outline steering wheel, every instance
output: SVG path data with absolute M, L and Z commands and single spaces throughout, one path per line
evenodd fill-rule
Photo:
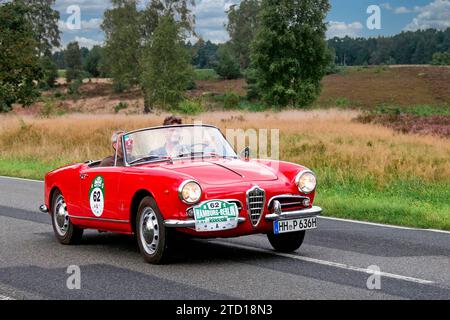
M 191 147 L 191 151 L 193 151 L 195 147 L 200 146 L 204 149 L 210 148 L 208 149 L 213 150 L 215 151 L 208 151 L 204 153 L 206 153 L 214 156 L 218 156 L 218 154 L 215 150 L 211 148 L 209 144 L 205 143 L 194 143 L 196 144 L 191 144 L 190 149 Z

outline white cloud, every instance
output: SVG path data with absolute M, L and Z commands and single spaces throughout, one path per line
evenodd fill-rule
M 354 38 L 360 36 L 362 29 L 363 31 L 363 27 L 362 23 L 355 21 L 357 22 L 350 23 L 348 24 L 344 22 L 334 21 L 329 21 L 328 23 L 327 38 L 339 37 L 343 37 L 348 36 Z
M 418 15 L 403 29 L 406 31 L 414 31 L 418 30 L 423 29 L 433 28 L 442 30 L 450 27 L 450 0 L 436 0 L 425 6 L 421 7 L 415 7 L 415 12 L 418 12 Z
M 404 14 L 413 12 L 414 11 L 403 6 L 399 7 L 398 7 L 394 9 L 394 13 L 399 14 Z
M 393 10 L 393 8 L 390 3 L 384 3 L 380 5 L 383 9 L 389 10 Z
M 223 43 L 229 39 L 228 34 L 224 26 L 227 21 L 226 12 L 232 4 L 238 3 L 240 1 L 222 0 L 202 0 L 197 2 L 194 12 L 196 17 L 196 26 L 195 28 L 198 35 L 205 39 L 215 42 Z
M 78 43 L 80 48 L 83 47 L 90 49 L 94 46 L 97 45 L 101 45 L 102 43 L 103 42 L 99 41 L 89 38 L 76 36 L 73 41 L 79 42 Z
M 69 29 L 67 22 L 60 20 L 58 23 L 60 31 L 64 32 L 69 31 L 73 31 L 75 32 L 93 30 L 99 30 L 101 24 L 103 20 L 99 18 L 93 18 L 91 19 L 86 21 L 82 20 L 81 23 L 81 28 L 82 29 L 78 30 Z
M 55 3 L 54 8 L 62 13 L 66 13 L 67 8 L 72 5 L 79 5 L 81 11 L 82 16 L 84 12 L 89 11 L 90 13 L 94 12 L 102 12 L 111 6 L 111 0 L 56 0 Z
M 417 11 L 417 7 L 410 9 L 404 6 L 397 7 L 393 7 L 390 3 L 384 3 L 380 5 L 382 8 L 392 12 L 396 14 L 405 14 L 415 12 L 416 9 Z

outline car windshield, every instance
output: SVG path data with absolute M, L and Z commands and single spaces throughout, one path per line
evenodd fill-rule
M 219 130 L 215 127 L 197 126 L 171 126 L 167 127 L 151 128 L 126 134 L 122 137 L 125 154 L 126 163 L 132 165 L 150 162 L 168 160 L 188 158 L 207 157 L 237 157 L 235 152 Z

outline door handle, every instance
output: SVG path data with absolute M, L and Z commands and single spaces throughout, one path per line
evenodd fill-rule
M 83 180 L 88 178 L 89 176 L 89 175 L 84 173 L 80 173 L 80 179 L 82 179 Z

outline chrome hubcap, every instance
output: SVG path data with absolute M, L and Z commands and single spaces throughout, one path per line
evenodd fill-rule
M 147 253 L 152 255 L 156 252 L 159 242 L 159 230 L 158 221 L 155 213 L 153 209 L 147 206 L 144 210 L 141 216 L 140 227 L 140 233 L 141 241 L 143 245 L 144 249 Z
M 60 236 L 64 236 L 67 232 L 69 225 L 69 216 L 67 210 L 66 204 L 64 198 L 60 195 L 57 199 L 55 203 L 54 215 L 54 219 L 56 228 L 57 231 Z

